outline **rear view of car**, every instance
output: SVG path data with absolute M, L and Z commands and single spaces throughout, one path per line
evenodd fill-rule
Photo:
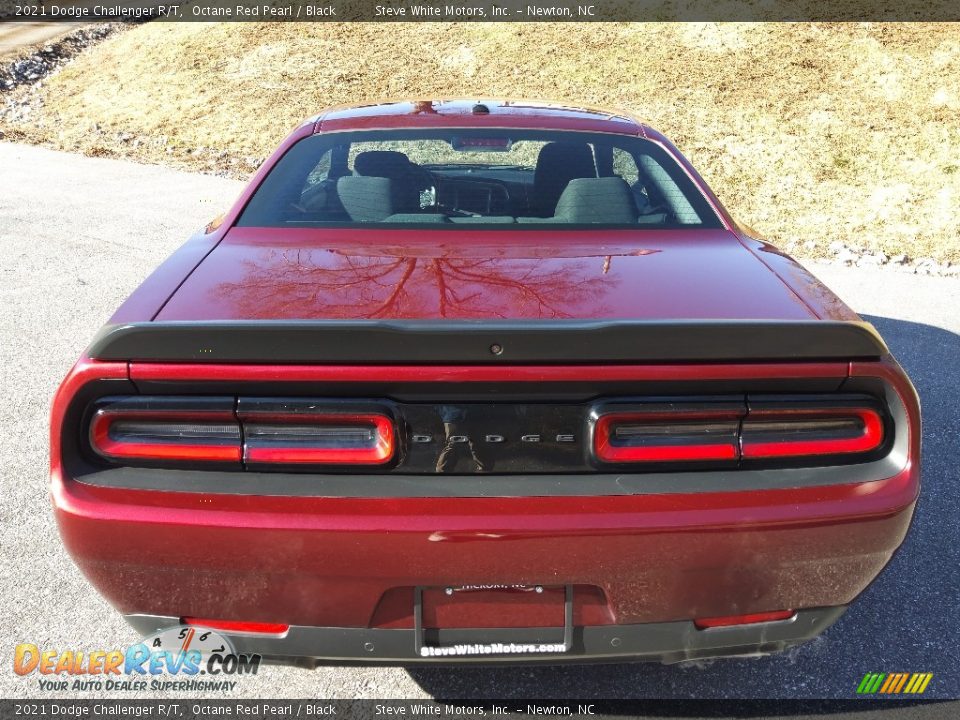
M 919 490 L 920 409 L 912 386 L 875 331 L 790 258 L 741 230 L 670 142 L 645 125 L 617 115 L 544 105 L 446 102 L 423 115 L 420 102 L 331 111 L 300 126 L 265 164 L 227 217 L 193 237 L 130 297 L 66 379 L 54 403 L 51 438 L 53 501 L 64 542 L 90 581 L 145 635 L 183 622 L 218 629 L 242 652 L 333 661 L 389 663 L 652 659 L 666 661 L 782 650 L 824 632 L 883 568 L 905 536 Z

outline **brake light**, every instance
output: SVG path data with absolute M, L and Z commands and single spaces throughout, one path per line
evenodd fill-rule
M 390 461 L 396 453 L 396 436 L 393 419 L 384 405 L 367 402 L 290 400 L 183 397 L 155 397 L 105 398 L 95 408 L 89 427 L 89 444 L 98 455 L 115 462 L 167 463 L 190 462 L 265 465 L 381 465 Z
M 593 433 L 593 448 L 595 459 L 605 463 L 643 463 L 701 461 L 735 461 L 738 457 L 738 430 L 740 417 L 746 412 L 744 406 L 738 403 L 694 404 L 658 404 L 631 407 L 629 411 L 622 411 L 618 406 L 615 412 L 598 411 Z
M 251 422 L 244 422 L 244 461 L 249 464 L 325 464 L 370 465 L 387 463 L 395 452 L 395 438 L 392 419 L 381 414 L 317 414 L 311 417 L 293 416 L 277 416 Z
M 136 459 L 143 460 L 237 463 L 241 460 L 240 427 L 232 411 L 233 401 L 229 398 L 205 398 L 190 402 L 185 406 L 182 400 L 159 398 L 149 399 L 129 398 L 108 403 L 96 410 L 90 424 L 90 444 L 96 452 L 107 459 L 116 460 Z
M 346 401 L 328 400 L 321 402 L 298 399 L 270 399 L 240 398 L 237 413 L 243 426 L 244 438 L 243 460 L 249 465 L 381 465 L 389 462 L 396 453 L 396 437 L 392 415 L 385 404 L 367 401 Z
M 751 407 L 749 414 L 743 423 L 741 433 L 741 450 L 743 459 L 783 458 L 861 453 L 865 453 L 878 449 L 884 442 L 884 421 L 877 409 L 866 407 Z
M 269 635 L 284 635 L 289 629 L 289 625 L 285 624 L 256 622 L 232 621 L 192 617 L 182 617 L 181 624 L 234 633 Z
M 792 619 L 797 613 L 793 610 L 778 611 L 731 616 L 716 617 L 695 619 L 694 624 L 700 630 L 718 627 L 726 627 L 780 621 Z
M 380 400 L 172 396 L 104 398 L 94 404 L 87 431 L 90 448 L 100 456 L 119 464 L 199 464 L 241 467 L 326 466 L 382 467 L 394 462 L 400 453 L 397 422 L 404 423 L 404 406 Z M 592 408 L 588 446 L 596 463 L 610 465 L 645 465 L 654 470 L 670 464 L 686 469 L 783 467 L 861 462 L 878 456 L 890 437 L 889 419 L 878 399 L 866 395 L 754 396 L 735 398 L 671 399 L 646 402 L 611 402 Z
M 814 462 L 821 458 L 845 456 L 853 460 L 880 449 L 886 440 L 884 415 L 875 400 L 864 396 L 826 397 L 794 397 L 767 399 L 748 398 L 748 406 L 734 403 L 691 403 L 677 402 L 629 406 L 612 404 L 596 409 L 592 447 L 595 459 L 608 464 L 677 463 L 742 461 L 753 466 L 766 460 L 792 460 Z

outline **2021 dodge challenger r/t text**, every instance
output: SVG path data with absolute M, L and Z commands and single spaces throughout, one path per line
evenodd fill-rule
M 398 663 L 652 659 L 664 661 L 779 651 L 822 633 L 881 571 L 905 537 L 919 491 L 920 416 L 916 393 L 877 333 L 796 262 L 739 227 L 672 143 L 645 124 L 615 114 L 536 103 L 447 101 L 387 104 L 329 111 L 300 125 L 260 169 L 233 208 L 174 252 L 122 305 L 67 377 L 54 400 L 51 435 L 53 504 L 64 544 L 92 584 L 144 634 L 183 623 L 215 628 L 241 651 L 330 662 Z

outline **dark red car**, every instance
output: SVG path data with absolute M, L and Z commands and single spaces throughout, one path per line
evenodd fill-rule
M 261 168 L 233 208 L 178 250 L 122 305 L 60 387 L 52 413 L 52 497 L 63 541 L 86 576 L 143 634 L 182 622 L 220 629 L 243 653 L 376 663 L 686 659 L 781 650 L 822 633 L 882 570 L 905 537 L 919 492 L 920 414 L 914 388 L 875 331 L 795 261 L 738 226 L 686 160 L 664 136 L 629 117 L 598 111 L 529 103 L 444 101 L 377 105 L 330 111 L 302 123 Z

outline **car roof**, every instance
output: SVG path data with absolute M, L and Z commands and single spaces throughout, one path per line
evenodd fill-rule
M 646 135 L 646 126 L 626 113 L 540 101 L 520 100 L 456 98 L 451 99 L 409 100 L 368 104 L 330 109 L 308 120 L 315 125 L 315 132 L 330 132 L 350 130 L 405 128 L 467 127 L 527 128 L 550 130 L 573 130 L 615 133 L 630 135 Z

